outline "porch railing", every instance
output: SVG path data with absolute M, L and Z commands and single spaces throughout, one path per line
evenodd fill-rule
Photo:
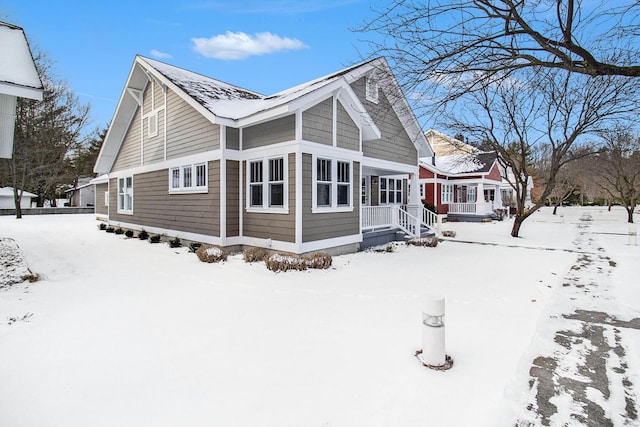
M 381 228 L 392 227 L 400 228 L 408 234 L 418 237 L 421 233 L 421 228 L 426 227 L 434 231 L 439 236 L 442 222 L 442 216 L 427 210 L 421 206 L 410 206 L 404 207 L 396 205 L 391 205 L 387 206 L 362 206 L 362 227 L 363 231 L 369 231 Z
M 484 215 L 493 212 L 493 202 L 476 202 L 472 203 L 448 203 L 448 212 L 455 214 L 471 214 Z

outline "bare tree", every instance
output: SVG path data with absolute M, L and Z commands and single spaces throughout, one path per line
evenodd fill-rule
M 594 162 L 592 162 L 590 171 L 596 183 L 609 197 L 612 203 L 619 203 L 625 207 L 628 215 L 627 219 L 629 223 L 634 223 L 633 216 L 635 207 L 640 201 L 640 137 L 627 130 L 621 129 L 614 129 L 603 134 L 604 142 L 603 149 Z
M 457 131 L 473 136 L 476 140 L 487 141 L 496 151 L 503 168 L 512 170 L 513 175 L 510 183 L 516 194 L 516 213 L 511 235 L 517 237 L 523 222 L 544 204 L 556 185 L 560 169 L 569 162 L 587 155 L 592 152 L 583 140 L 586 135 L 600 131 L 607 123 L 632 111 L 635 106 L 634 80 L 608 76 L 592 77 L 554 70 L 532 68 L 519 72 L 518 80 L 508 77 L 466 95 L 464 103 L 460 102 L 447 118 L 450 125 Z M 526 206 L 526 191 L 529 178 L 533 173 L 543 177 L 544 186 L 539 199 L 531 206 Z
M 574 0 L 394 0 L 375 10 L 376 17 L 355 30 L 374 35 L 369 42 L 373 55 L 385 55 L 393 65 L 395 73 L 404 89 L 411 93 L 415 92 L 431 94 L 445 82 L 448 88 L 447 97 L 438 99 L 447 101 L 474 90 L 479 90 L 513 72 L 527 68 L 539 68 L 560 69 L 592 76 L 617 76 L 640 77 L 640 45 L 637 40 L 640 33 L 640 2 L 636 0 L 625 0 L 589 2 Z

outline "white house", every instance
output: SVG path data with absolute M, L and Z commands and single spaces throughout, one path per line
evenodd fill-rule
M 22 28 L 17 26 L 0 21 L 0 148 L 0 158 L 11 158 L 13 151 L 13 140 L 15 124 L 17 97 L 42 100 L 43 86 L 36 69 L 26 37 Z

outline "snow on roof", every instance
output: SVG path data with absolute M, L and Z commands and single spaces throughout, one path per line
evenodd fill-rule
M 481 173 L 489 172 L 496 158 L 495 153 L 480 153 L 476 154 L 463 154 L 440 156 L 435 156 L 435 166 L 433 163 L 433 157 L 428 157 L 420 158 L 420 162 L 422 166 L 432 169 L 436 169 L 440 172 L 453 175 L 458 174 Z
M 265 96 L 258 93 L 211 78 L 158 61 L 143 57 L 139 57 L 155 69 L 212 113 L 217 116 L 237 120 L 259 112 L 277 107 L 314 91 L 334 81 L 346 73 L 364 64 L 359 64 L 285 90 L 269 96 Z
M 0 93 L 16 96 L 26 97 L 34 99 L 42 99 L 42 90 L 43 86 L 34 63 L 33 58 L 26 37 L 22 28 L 8 23 L 0 22 L 0 64 Z
M 13 197 L 14 195 L 14 191 L 13 187 L 3 187 L 1 188 L 0 189 L 0 197 Z M 23 191 L 23 197 L 37 197 L 37 195 L 33 193 L 27 191 Z

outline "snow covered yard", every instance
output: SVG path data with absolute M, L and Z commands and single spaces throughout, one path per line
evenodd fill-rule
M 563 217 L 550 215 L 550 210 L 541 211 L 523 225 L 521 239 L 509 238 L 510 221 L 483 224 L 451 223 L 444 226 L 458 234 L 434 248 L 399 245 L 393 253 L 364 252 L 335 258 L 332 269 L 272 273 L 262 263 L 246 264 L 238 254 L 221 264 L 204 264 L 184 248 L 176 249 L 98 231 L 92 215 L 5 217 L 0 217 L 0 237 L 15 239 L 25 255 L 27 265 L 42 281 L 0 288 L 0 426 L 189 426 L 212 425 L 239 426 L 493 426 L 511 410 L 512 396 L 527 393 L 533 341 L 542 312 L 578 255 L 572 252 L 582 209 L 560 209 Z M 619 295 L 637 317 L 640 304 L 637 287 L 639 247 L 628 247 L 624 210 L 593 210 L 593 229 L 605 234 L 596 235 L 618 263 L 614 275 Z M 421 347 L 421 309 L 428 295 L 445 295 L 447 352 L 456 362 L 450 371 L 440 372 L 423 368 L 413 354 Z M 460 241 L 490 242 L 481 246 Z

